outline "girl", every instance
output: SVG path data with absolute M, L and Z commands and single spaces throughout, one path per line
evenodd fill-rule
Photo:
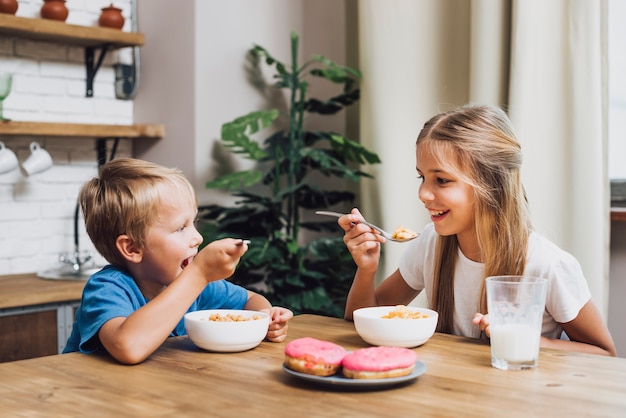
M 361 307 L 402 304 L 407 305 L 425 288 L 430 306 L 440 314 L 437 331 L 478 338 L 483 334 L 490 337 L 488 316 L 475 312 L 486 312 L 485 278 L 494 275 L 528 275 L 548 278 L 549 284 L 540 346 L 616 356 L 616 350 L 611 336 L 592 299 L 580 266 L 575 258 L 533 231 L 520 173 L 522 154 L 508 117 L 501 109 L 487 106 L 467 106 L 434 116 L 423 126 L 416 143 L 416 169 L 421 182 L 418 195 L 433 220 L 409 246 L 401 258 L 399 268 L 375 288 L 375 274 L 379 264 L 380 246 L 386 238 L 360 222 L 364 220 L 357 208 L 338 220 L 345 232 L 344 241 L 357 265 L 357 271 L 347 299 L 345 318 L 351 321 L 353 311 Z M 563 330 L 569 339 L 560 339 Z

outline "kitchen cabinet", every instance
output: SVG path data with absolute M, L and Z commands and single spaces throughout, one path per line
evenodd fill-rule
M 75 309 L 79 301 L 60 304 L 54 304 L 17 308 L 5 310 L 0 310 L 0 362 L 12 361 L 57 354 L 61 353 L 71 332 Z
M 76 280 L 44 280 L 33 274 L 25 274 L 0 276 L 0 362 L 12 361 L 55 354 L 62 351 L 71 332 L 75 310 L 79 303 L 85 282 Z

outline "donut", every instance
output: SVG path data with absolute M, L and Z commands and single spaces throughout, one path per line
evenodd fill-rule
M 359 379 L 378 379 L 404 376 L 410 374 L 414 369 L 417 358 L 417 354 L 410 349 L 399 347 L 377 346 L 359 349 L 345 356 L 342 361 L 343 375 L 348 378 Z
M 305 337 L 293 340 L 286 345 L 285 350 L 285 358 L 284 362 L 285 366 L 292 370 L 303 373 L 319 376 L 330 376 L 336 374 L 340 369 L 342 360 L 348 352 L 342 347 L 334 343 L 309 337 Z

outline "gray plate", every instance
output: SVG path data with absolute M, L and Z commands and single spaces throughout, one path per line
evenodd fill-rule
M 357 379 L 347 378 L 339 374 L 325 377 L 312 375 L 298 372 L 287 368 L 283 363 L 283 370 L 288 374 L 302 380 L 333 387 L 375 389 L 388 387 L 410 382 L 415 380 L 421 375 L 425 373 L 427 369 L 426 365 L 422 361 L 417 361 L 414 369 L 412 373 L 407 375 L 393 378 L 373 379 Z

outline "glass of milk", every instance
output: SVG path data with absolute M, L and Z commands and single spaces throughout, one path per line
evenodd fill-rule
M 486 278 L 486 286 L 490 331 L 492 367 L 504 370 L 519 370 L 535 368 L 538 364 L 539 348 L 547 289 L 547 279 L 525 276 L 494 276 Z

